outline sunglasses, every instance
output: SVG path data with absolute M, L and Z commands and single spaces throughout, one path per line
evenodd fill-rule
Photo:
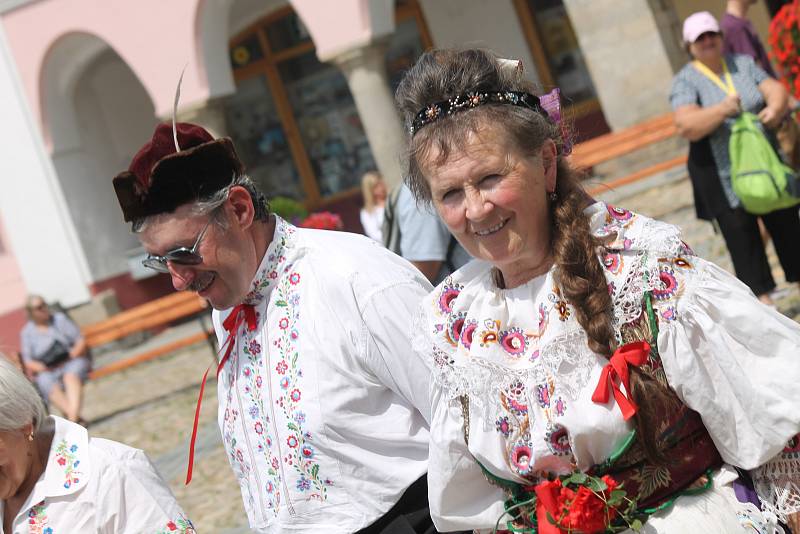
M 168 262 L 178 265 L 189 266 L 200 265 L 203 261 L 202 256 L 196 252 L 213 219 L 213 214 L 208 221 L 199 234 L 192 248 L 180 247 L 169 251 L 162 256 L 149 254 L 147 258 L 141 262 L 146 267 L 162 273 L 169 273 Z
M 31 307 L 32 310 L 43 311 L 48 309 L 48 307 L 46 303 L 43 302 L 36 305 L 32 306 Z

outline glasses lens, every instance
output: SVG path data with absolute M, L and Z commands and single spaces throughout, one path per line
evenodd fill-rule
M 158 258 L 148 258 L 144 260 L 143 259 L 142 264 L 146 267 L 152 269 L 159 272 L 165 273 L 169 272 L 169 271 L 165 262 Z
M 196 253 L 192 252 L 188 249 L 184 248 L 168 252 L 164 257 L 169 261 L 179 265 L 197 265 L 203 262 L 202 257 Z

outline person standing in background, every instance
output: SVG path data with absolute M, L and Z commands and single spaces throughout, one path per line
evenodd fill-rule
M 755 4 L 757 0 L 728 0 L 725 13 L 719 22 L 723 37 L 724 54 L 744 54 L 752 57 L 758 66 L 766 72 L 772 78 L 777 79 L 777 76 L 769 60 L 767 53 L 756 32 L 751 22 L 747 17 L 747 13 L 751 5 Z
M 387 208 L 388 215 L 385 220 L 383 232 L 384 244 L 391 250 L 412 263 L 432 284 L 436 284 L 468 262 L 471 258 L 464 248 L 459 244 L 436 213 L 418 204 L 411 191 L 405 184 L 401 184 L 393 192 Z
M 361 182 L 364 205 L 360 212 L 360 221 L 364 230 L 365 235 L 378 242 L 382 242 L 382 228 L 384 216 L 384 211 L 387 195 L 386 185 L 379 172 L 371 171 L 364 174 Z

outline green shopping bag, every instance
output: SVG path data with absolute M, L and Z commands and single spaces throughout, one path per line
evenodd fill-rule
M 753 214 L 759 215 L 800 204 L 800 179 L 789 166 L 783 162 L 757 124 L 758 118 L 752 113 L 742 112 L 735 122 L 729 141 L 729 152 L 731 164 L 731 178 L 733 191 L 740 200 L 745 210 Z

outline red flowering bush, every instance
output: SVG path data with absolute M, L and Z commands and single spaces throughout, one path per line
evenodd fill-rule
M 800 99 L 800 0 L 793 0 L 792 2 L 784 5 L 778 12 L 771 22 L 769 30 L 769 56 L 776 63 L 782 82 L 794 97 Z
M 344 226 L 340 216 L 331 212 L 316 212 L 318 213 L 313 213 L 304 219 L 300 224 L 301 227 L 306 228 L 329 230 L 342 230 Z

